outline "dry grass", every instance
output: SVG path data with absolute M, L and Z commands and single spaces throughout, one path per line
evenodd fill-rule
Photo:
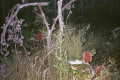
M 15 63 L 11 68 L 12 71 L 13 69 L 12 73 L 13 72 L 7 79 L 8 80 L 51 80 L 50 78 L 51 76 L 50 75 L 54 72 L 51 72 L 52 68 L 52 66 L 50 65 L 52 61 L 51 60 L 53 59 L 48 60 L 49 58 L 48 56 L 45 60 L 44 57 L 46 53 L 44 50 L 42 52 L 41 50 L 35 53 L 31 56 L 24 55 L 20 55 L 18 54 L 14 55 L 14 62 L 15 60 L 14 64 Z M 42 55 L 44 56 L 41 56 Z
M 69 63 L 68 65 L 68 60 L 77 59 L 82 59 L 82 53 L 83 49 L 82 44 L 80 37 L 84 36 L 83 35 L 83 32 L 81 31 L 80 30 L 78 34 L 75 34 L 75 29 L 69 27 L 65 29 L 61 53 L 60 54 L 58 50 L 57 52 L 57 49 L 51 54 L 48 55 L 46 51 L 45 49 L 41 50 L 39 50 L 36 52 L 35 53 L 33 52 L 31 56 L 29 56 L 25 54 L 14 54 L 13 57 L 13 63 L 11 67 L 10 68 L 12 72 L 6 79 L 2 79 L 5 80 L 91 80 L 92 75 L 90 73 L 86 73 L 84 74 L 79 71 L 75 71 L 71 70 Z M 104 79 L 100 77 L 96 80 L 111 80 L 109 79 Z M 57 34 L 54 37 L 55 40 L 58 37 Z M 69 25 L 69 26 L 73 27 L 70 25 Z M 46 57 L 47 54 L 48 56 Z M 88 68 L 87 66 L 86 68 Z M 108 75 L 107 77 L 109 77 Z

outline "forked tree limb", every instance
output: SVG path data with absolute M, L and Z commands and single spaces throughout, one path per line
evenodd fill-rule
M 51 36 L 52 32 L 50 28 L 49 24 L 47 20 L 44 12 L 41 6 L 38 6 L 38 7 L 40 11 L 42 13 L 37 15 L 41 16 L 42 20 L 43 18 L 43 23 L 44 23 L 47 29 L 47 48 L 49 52 L 51 41 Z
M 47 38 L 48 46 L 50 46 L 51 40 L 51 35 L 53 31 L 55 28 L 55 26 L 58 19 L 60 24 L 60 25 L 62 28 L 60 28 L 63 33 L 63 29 L 64 24 L 63 20 L 61 16 L 62 16 L 62 12 L 66 9 L 75 1 L 77 0 L 71 0 L 71 1 L 67 3 L 63 8 L 62 6 L 62 2 L 60 8 L 60 9 L 58 9 L 62 11 L 58 11 L 58 15 L 57 16 L 54 20 L 52 26 L 49 26 L 49 24 L 46 18 L 46 16 L 41 6 L 38 6 L 39 9 L 41 14 L 37 13 L 35 13 L 43 19 L 43 23 L 44 23 L 47 29 L 48 33 L 47 34 Z M 59 8 L 59 4 L 58 3 L 58 8 Z M 60 1 L 61 1 L 62 0 L 60 0 Z M 58 2 L 59 2 L 59 1 L 58 0 Z
M 69 1 L 66 5 L 62 7 L 62 11 L 63 11 L 69 7 L 70 5 L 76 1 L 78 0 L 72 0 L 70 1 Z M 53 31 L 56 23 L 58 19 L 58 15 L 54 20 L 53 22 L 51 31 Z
M 62 9 L 62 11 L 63 11 L 69 7 L 70 5 L 76 1 L 78 0 L 72 0 L 68 2 Z

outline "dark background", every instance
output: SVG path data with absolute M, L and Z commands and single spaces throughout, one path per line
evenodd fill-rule
M 78 23 L 80 23 L 80 21 L 86 21 L 91 22 L 91 21 L 96 23 L 100 22 L 98 23 L 102 22 L 101 23 L 119 24 L 120 18 L 120 0 L 78 0 L 75 4 L 75 8 L 72 9 L 73 13 L 71 19 L 72 17 L 71 21 Z M 3 23 L 5 18 L 10 10 L 15 4 L 20 3 L 21 3 L 21 0 L 0 0 L 0 20 L 1 24 Z M 50 2 L 50 4 L 48 12 L 49 13 L 48 16 L 51 15 L 49 16 L 53 16 L 56 15 L 52 13 L 54 13 L 56 9 L 55 5 L 57 4 L 55 2 L 58 0 L 45 0 Z M 28 15 L 32 15 L 32 14 L 29 9 L 26 9 L 24 12 L 25 15 L 24 16 L 25 18 L 26 14 Z M 26 0 L 25 3 L 29 2 L 42 1 L 46 1 L 44 0 Z M 68 2 L 70 0 L 64 0 L 64 4 Z M 77 18 L 74 18 L 75 17 Z

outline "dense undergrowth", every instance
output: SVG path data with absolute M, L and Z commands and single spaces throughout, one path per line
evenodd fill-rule
M 80 65 L 81 68 L 77 70 L 73 70 L 68 62 L 70 60 L 76 60 L 74 59 L 82 60 L 82 56 L 84 51 L 90 51 L 94 54 L 92 63 L 90 63 L 93 68 L 93 69 L 98 66 L 104 63 L 107 68 L 102 71 L 99 76 L 96 77 L 96 80 L 119 80 L 119 74 L 116 67 L 116 59 L 115 61 L 114 57 L 110 57 L 108 61 L 108 57 L 107 60 L 107 61 L 104 60 L 101 62 L 100 56 L 97 56 L 97 51 L 98 52 L 96 49 L 97 43 L 96 41 L 98 41 L 97 38 L 100 39 L 99 37 L 94 38 L 93 34 L 87 34 L 88 35 L 90 36 L 90 39 L 86 41 L 85 35 L 86 36 L 86 32 L 90 29 L 91 25 L 89 24 L 85 24 L 87 25 L 78 25 L 76 26 L 81 27 L 81 29 L 77 31 L 76 30 L 74 27 L 76 25 L 66 25 L 65 27 L 63 39 L 62 48 L 61 52 L 56 48 L 51 52 L 53 53 L 48 54 L 45 46 L 46 44 L 46 39 L 42 40 L 37 40 L 36 41 L 35 36 L 27 37 L 25 41 L 25 47 L 29 47 L 29 51 L 27 53 L 23 51 L 20 51 L 18 50 L 10 55 L 11 56 L 1 58 L 2 62 L 6 65 L 7 68 L 4 69 L 7 71 L 2 74 L 1 75 L 1 80 L 92 80 L 92 78 L 94 75 L 88 71 L 87 71 L 83 73 L 81 72 L 87 69 L 89 70 L 89 66 Z M 57 32 L 55 32 L 52 37 L 54 45 L 55 44 L 57 44 L 58 38 L 59 36 Z M 96 60 L 96 57 L 98 57 L 100 60 Z M 109 64 L 105 62 L 107 62 L 111 62 Z M 31 43 L 32 44 L 27 44 L 27 43 Z M 104 54 L 106 53 L 102 53 L 100 54 Z M 29 39 L 33 38 L 32 39 L 32 40 Z M 105 55 L 104 58 L 106 58 Z M 87 45 L 86 43 L 87 41 Z

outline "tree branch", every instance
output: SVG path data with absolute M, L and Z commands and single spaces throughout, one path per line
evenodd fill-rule
M 49 24 L 47 20 L 45 15 L 41 6 L 38 6 L 41 13 L 41 18 L 42 16 L 43 21 L 47 28 L 47 31 L 51 30 L 50 29 Z
M 69 7 L 67 6 L 69 6 L 74 2 L 78 0 L 72 0 L 68 2 L 62 9 L 62 11 L 63 11 Z M 54 22 L 53 22 L 51 31 L 53 31 L 53 30 L 58 19 L 58 15 L 54 20 Z
M 2 44 L 5 38 L 5 34 L 8 27 L 11 23 L 12 21 L 17 15 L 22 8 L 32 6 L 39 6 L 37 5 L 42 6 L 47 6 L 48 4 L 48 2 L 42 2 L 38 3 L 30 3 L 22 4 L 18 4 L 12 9 L 16 11 L 12 11 L 15 12 L 11 15 L 10 16 L 6 24 L 4 25 L 2 34 L 1 35 L 1 42 Z

